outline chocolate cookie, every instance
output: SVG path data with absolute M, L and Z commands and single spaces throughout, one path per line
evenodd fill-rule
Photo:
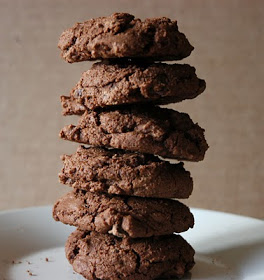
M 177 22 L 164 17 L 160 18 L 147 19 L 143 21 L 134 18 L 134 16 L 126 13 L 115 13 L 108 17 L 102 17 L 89 20 L 83 23 L 77 23 L 72 27 L 63 32 L 59 40 L 58 46 L 61 50 L 61 56 L 69 63 L 106 58 L 120 58 L 124 57 L 129 58 L 149 58 L 160 61 L 178 60 L 189 56 L 193 48 L 184 35 L 178 31 Z
M 205 152 L 208 148 L 204 135 L 204 130 L 196 124 L 195 125 L 187 114 L 178 112 L 173 110 L 161 108 L 153 106 L 138 106 L 140 105 L 119 109 L 109 110 L 97 112 L 95 111 L 86 111 L 81 117 L 77 126 L 71 125 L 65 126 L 60 133 L 60 137 L 64 139 L 81 143 L 97 146 L 102 146 L 128 150 L 159 155 L 165 157 L 183 160 L 198 161 L 203 160 Z
M 194 219 L 188 207 L 176 200 L 148 198 L 135 197 L 113 196 L 102 194 L 97 194 L 84 191 L 77 189 L 66 194 L 55 203 L 53 210 L 53 216 L 55 220 L 77 227 L 82 230 L 95 231 L 102 233 L 109 233 L 121 237 L 128 236 L 133 238 L 166 235 L 175 232 L 179 233 L 187 230 L 194 225 Z
M 170 235 L 150 238 L 138 239 L 121 239 L 108 234 L 101 234 L 94 232 L 88 232 L 77 230 L 71 234 L 66 243 L 66 256 L 76 272 L 82 275 L 87 279 L 92 280 L 149 280 L 160 278 L 167 279 L 171 277 L 181 277 L 193 267 L 194 263 L 194 249 L 179 235 Z
M 61 96 L 61 100 L 64 115 L 81 114 L 86 110 L 93 110 L 99 107 L 105 107 L 115 105 L 151 102 L 157 104 L 165 104 L 177 102 L 187 99 L 192 99 L 204 91 L 205 87 L 205 81 L 197 78 L 195 72 L 195 68 L 188 65 L 156 63 L 154 64 L 138 64 L 124 63 L 120 64 L 108 63 L 95 63 L 90 70 L 83 73 L 81 78 L 77 85 L 72 90 L 69 96 Z
M 175 164 L 171 164 L 167 161 L 163 161 L 153 155 L 128 152 L 121 150 L 107 150 L 103 148 L 86 148 L 80 145 L 74 155 L 62 155 L 63 164 L 63 168 L 59 176 L 61 183 L 70 185 L 75 188 L 86 190 L 91 192 L 138 196 L 145 197 L 174 198 L 188 198 L 192 192 L 193 186 L 193 182 L 189 172 L 184 169 L 183 163 Z

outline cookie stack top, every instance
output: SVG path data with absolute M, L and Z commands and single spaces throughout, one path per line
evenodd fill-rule
M 138 58 L 149 59 L 159 61 L 177 60 L 182 59 L 190 55 L 191 51 L 194 49 L 184 35 L 178 31 L 177 21 L 172 21 L 166 17 L 150 19 L 143 21 L 139 19 L 135 19 L 133 15 L 126 13 L 115 13 L 108 17 L 101 17 L 89 20 L 83 23 L 77 23 L 72 27 L 63 32 L 59 40 L 58 46 L 62 52 L 62 56 L 66 61 L 71 63 L 90 60 L 118 58 Z
M 183 163 L 174 164 L 161 160 L 158 156 L 180 160 L 199 161 L 203 159 L 208 146 L 204 136 L 204 130 L 186 114 L 156 106 L 195 98 L 205 90 L 205 81 L 196 77 L 195 68 L 186 64 L 165 64 L 160 61 L 179 60 L 189 56 L 193 48 L 185 36 L 178 29 L 177 22 L 164 17 L 142 21 L 127 13 L 116 13 L 108 17 L 103 17 L 76 24 L 62 33 L 58 45 L 61 50 L 61 56 L 69 63 L 93 60 L 102 60 L 92 65 L 91 69 L 83 73 L 80 80 L 68 95 L 60 96 L 64 115 L 80 115 L 78 125 L 66 125 L 60 132 L 60 138 L 88 145 L 93 147 L 79 146 L 75 154 L 61 156 L 64 166 L 59 176 L 60 182 L 72 186 L 73 190 L 57 201 L 53 210 L 54 219 L 77 227 L 77 231 L 70 236 L 66 245 L 66 254 L 74 269 L 88 279 L 153 279 L 164 276 L 175 276 L 180 277 L 194 265 L 192 248 L 182 237 L 173 235 L 187 230 L 194 226 L 194 219 L 188 207 L 172 198 L 189 198 L 193 188 L 193 181 L 189 172 L 184 169 Z

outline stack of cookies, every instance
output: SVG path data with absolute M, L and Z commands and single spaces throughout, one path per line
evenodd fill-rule
M 76 231 L 71 234 L 66 244 L 66 255 L 74 270 L 88 279 L 126 279 L 130 280 L 181 277 L 194 266 L 194 249 L 178 234 L 194 226 L 194 219 L 188 207 L 178 201 L 170 198 L 187 199 L 192 192 L 193 182 L 189 172 L 184 169 L 183 163 L 173 164 L 158 157 L 191 161 L 202 161 L 208 147 L 204 135 L 204 130 L 192 121 L 187 114 L 168 109 L 161 108 L 156 105 L 172 103 L 194 98 L 204 91 L 206 82 L 196 77 L 195 68 L 185 64 L 165 64 L 157 61 L 179 60 L 189 56 L 193 48 L 184 35 L 178 31 L 177 22 L 166 18 L 147 19 L 142 21 L 127 13 L 116 13 L 108 17 L 103 17 L 76 24 L 62 33 L 59 41 L 62 57 L 70 63 L 91 60 L 102 60 L 93 65 L 91 69 L 83 73 L 80 80 L 67 97 L 62 95 L 61 100 L 64 115 L 81 115 L 78 124 L 65 126 L 59 134 L 62 139 L 82 143 L 89 146 L 79 146 L 75 154 L 62 156 L 63 168 L 59 176 L 61 182 L 72 187 L 72 191 L 65 195 L 56 202 L 53 211 L 54 220 L 78 227 Z

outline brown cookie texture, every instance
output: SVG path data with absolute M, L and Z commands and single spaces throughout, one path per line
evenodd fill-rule
M 183 33 L 178 31 L 177 21 L 172 21 L 165 17 L 149 19 L 142 21 L 139 19 L 135 19 L 133 15 L 126 13 L 115 13 L 108 17 L 101 17 L 89 20 L 82 23 L 76 23 L 73 27 L 66 30 L 61 34 L 58 45 L 61 51 L 61 55 L 66 61 L 71 63 L 89 60 L 116 58 L 148 58 L 159 61 L 178 60 L 189 56 L 193 49 Z
M 203 160 L 205 153 L 208 148 L 207 142 L 204 137 L 204 130 L 192 121 L 187 114 L 168 109 L 151 106 L 137 106 L 101 111 L 87 111 L 80 117 L 78 125 L 69 125 L 64 127 L 60 133 L 60 138 L 94 146 L 108 147 L 158 155 L 164 157 L 182 160 L 197 161 Z
M 110 150 L 94 147 L 86 148 L 83 146 L 79 146 L 75 154 L 62 156 L 63 166 L 59 178 L 61 183 L 70 185 L 74 188 L 86 190 L 91 192 L 146 197 L 169 198 L 178 198 L 180 199 L 187 198 L 191 195 L 193 188 L 193 181 L 189 172 L 184 169 L 183 163 L 171 164 L 167 161 L 161 161 L 158 157 L 148 154 L 143 154 L 114 149 Z
M 116 105 L 151 102 L 157 104 L 167 104 L 181 101 L 185 99 L 191 99 L 196 97 L 205 90 L 205 81 L 198 78 L 195 73 L 195 68 L 189 65 L 156 63 L 152 64 L 112 63 L 94 63 L 91 69 L 83 73 L 81 79 L 72 90 L 69 96 L 61 96 L 61 101 L 64 115 L 81 114 L 86 110 L 93 110 L 100 107 L 104 107 Z
M 65 195 L 56 202 L 53 209 L 53 216 L 55 220 L 71 225 L 83 230 L 94 231 L 102 233 L 110 233 L 119 237 L 123 237 L 128 236 L 132 238 L 146 237 L 171 234 L 175 232 L 179 233 L 187 230 L 194 226 L 194 218 L 188 207 L 176 200 L 134 197 L 114 196 L 103 194 L 96 194 L 76 189 L 70 192 Z
M 90 280 L 121 280 L 125 279 L 130 280 L 139 280 L 166 279 L 176 277 L 180 278 L 194 266 L 194 249 L 179 235 L 171 235 L 140 239 L 130 239 L 126 238 L 122 239 L 106 234 L 77 230 L 71 234 L 66 243 L 65 249 L 67 258 L 75 271 Z

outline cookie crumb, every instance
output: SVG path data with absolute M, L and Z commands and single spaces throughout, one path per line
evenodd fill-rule
M 49 262 L 49 260 L 46 256 L 45 261 L 48 262 Z
M 23 261 L 18 261 L 12 260 L 12 264 L 21 264 L 22 262 Z
M 36 276 L 38 275 L 34 274 L 29 270 L 27 270 L 27 272 L 29 275 L 30 276 Z

